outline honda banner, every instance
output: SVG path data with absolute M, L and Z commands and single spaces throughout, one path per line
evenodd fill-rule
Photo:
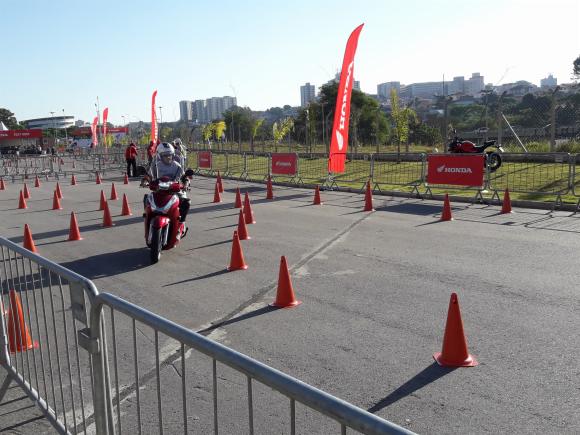
M 94 147 L 98 145 L 97 127 L 99 119 L 98 117 L 95 117 L 91 126 L 92 138 L 92 146 Z
M 157 93 L 157 90 L 155 90 L 152 96 L 151 113 L 151 140 L 155 145 L 157 142 L 158 137 L 157 124 L 155 106 L 155 101 Z
M 108 108 L 105 108 L 103 112 L 103 119 L 102 134 L 104 139 L 103 141 L 105 144 L 106 145 L 107 125 L 108 115 Z
M 428 184 L 440 184 L 479 187 L 483 185 L 483 180 L 485 165 L 485 156 L 481 154 L 476 155 L 428 155 L 427 159 L 428 163 L 427 179 L 426 180 Z
M 354 58 L 360 33 L 364 24 L 362 24 L 353 31 L 348 39 L 343 60 L 334 115 L 333 129 L 332 133 L 328 166 L 328 172 L 341 173 L 345 171 L 345 162 L 348 145 L 348 136 L 350 112 L 351 93 L 354 80 Z
M 0 139 L 19 139 L 38 138 L 42 138 L 42 129 L 24 129 L 22 130 L 0 130 Z
M 212 155 L 211 151 L 201 151 L 199 152 L 198 153 L 198 167 L 201 168 L 207 169 L 211 169 L 212 165 Z
M 272 153 L 271 156 L 271 173 L 274 175 L 283 175 L 294 176 L 297 174 L 298 166 L 298 159 L 296 153 Z

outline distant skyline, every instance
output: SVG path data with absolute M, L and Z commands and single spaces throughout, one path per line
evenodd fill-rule
M 280 3 L 221 1 L 218 6 L 181 0 L 161 3 L 148 0 L 119 2 L 103 0 L 98 4 L 68 0 L 49 2 L 29 0 L 5 0 L 2 4 L 0 91 L 0 105 L 14 112 L 18 120 L 49 116 L 51 111 L 62 113 L 87 121 L 94 117 L 94 105 L 99 95 L 101 109 L 109 107 L 109 120 L 115 124 L 149 119 L 151 92 L 158 89 L 157 104 L 163 107 L 163 121 L 179 120 L 179 101 L 204 99 L 229 95 L 236 97 L 239 104 L 257 111 L 287 104 L 300 106 L 300 86 L 309 81 L 318 88 L 332 78 L 341 64 L 347 36 L 357 25 L 364 22 L 355 62 L 355 75 L 364 92 L 375 94 L 378 83 L 397 81 L 405 84 L 440 80 L 480 72 L 485 78 L 485 83 L 501 84 L 524 79 L 537 85 L 551 73 L 562 83 L 571 82 L 572 62 L 580 53 L 580 8 L 578 0 L 490 0 L 486 2 L 446 0 L 435 2 L 412 0 L 398 4 L 377 0 L 354 3 L 342 0 L 309 2 L 302 0 Z

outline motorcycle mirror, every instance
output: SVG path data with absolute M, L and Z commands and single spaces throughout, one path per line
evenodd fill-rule
M 188 169 L 185 171 L 185 175 L 188 177 L 192 177 L 194 175 L 194 171 L 192 169 Z

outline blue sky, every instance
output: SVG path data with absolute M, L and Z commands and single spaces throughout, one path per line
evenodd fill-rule
M 377 0 L 343 1 L 242 1 L 223 0 L 219 2 L 183 1 L 87 1 L 3 0 L 0 6 L 0 105 L 12 110 L 19 119 L 49 116 L 50 111 L 65 112 L 87 121 L 94 117 L 94 105 L 98 95 L 101 108 L 109 107 L 110 121 L 120 124 L 124 115 L 127 121 L 148 120 L 152 91 L 158 89 L 157 104 L 163 106 L 163 120 L 170 121 L 179 118 L 178 102 L 227 95 L 237 96 L 239 104 L 259 110 L 286 104 L 300 105 L 299 86 L 308 81 L 318 87 L 332 77 L 340 66 L 347 37 L 358 24 L 365 23 L 360 39 L 355 64 L 355 76 L 364 91 L 375 94 L 377 83 L 396 80 L 405 83 L 439 80 L 479 72 L 484 75 L 486 83 L 498 84 L 523 79 L 539 84 L 539 80 L 552 72 L 560 82 L 569 82 L 573 61 L 580 53 L 580 9 L 578 0 L 399 1 Z

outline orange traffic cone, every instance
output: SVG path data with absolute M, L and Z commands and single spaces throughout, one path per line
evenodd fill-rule
M 222 180 L 221 176 L 219 171 L 218 170 L 217 178 L 216 182 L 217 182 L 220 194 L 224 192 Z
M 18 209 L 27 209 L 27 206 L 24 195 L 22 189 L 20 192 L 19 200 L 19 204 Z
M 30 199 L 31 196 L 26 183 L 24 183 L 23 194 L 25 199 Z
M 56 188 L 56 192 L 58 196 L 59 199 L 62 199 L 63 198 L 62 191 L 61 191 L 59 183 L 57 181 Z
M 442 352 L 436 352 L 433 356 L 439 365 L 447 367 L 472 367 L 478 365 L 478 363 L 473 356 L 469 354 L 466 339 L 464 333 L 462 321 L 457 294 L 452 292 L 450 300 L 448 313 L 443 342 Z
M 110 198 L 110 200 L 118 200 L 118 196 L 116 191 L 114 183 L 112 183 Z
M 247 224 L 255 224 L 256 222 L 254 219 L 253 213 L 251 207 L 249 196 L 247 192 L 245 194 L 243 212 L 244 210 L 245 222 Z
M 364 210 L 365 212 L 374 211 L 373 205 L 372 202 L 373 200 L 372 195 L 372 191 L 370 183 L 370 181 L 368 181 L 366 186 L 365 199 L 365 203 Z
M 239 187 L 237 187 L 236 190 L 236 194 L 234 208 L 242 208 L 242 204 L 241 193 Z
M 40 181 L 38 175 L 36 175 L 35 180 L 35 182 L 34 187 L 36 188 L 40 187 Z
M 53 197 L 53 205 L 52 210 L 60 210 L 62 209 L 58 195 L 57 191 L 55 189 Z
M 512 213 L 511 201 L 510 197 L 509 190 L 506 188 L 502 205 L 501 214 L 505 214 Z
M 276 299 L 270 306 L 281 308 L 291 308 L 303 303 L 300 301 L 296 300 L 287 264 L 286 257 L 282 255 L 279 270 L 279 276 Z
M 99 172 L 97 172 L 96 175 L 96 184 L 101 184 L 102 182 L 101 177 Z
M 82 238 L 80 234 L 80 230 L 78 226 L 77 220 L 75 215 L 74 212 L 71 212 L 70 224 L 68 241 L 78 241 L 82 240 Z
M 125 174 L 124 177 L 124 183 L 125 185 L 129 184 L 128 174 Z
M 240 240 L 248 240 L 252 238 L 248 235 L 247 227 L 245 222 L 245 218 L 243 214 L 242 210 L 240 210 L 239 217 L 238 226 L 238 230 L 237 230 L 239 237 Z
M 106 202 L 106 198 L 104 194 L 103 190 L 101 190 L 100 199 L 99 211 L 100 210 L 104 210 L 105 208 Z
M 104 205 L 103 223 L 103 227 L 109 227 L 113 226 L 112 218 L 110 212 L 107 201 Z
M 121 216 L 131 216 L 132 214 L 126 195 L 127 194 L 123 194 L 123 200 Z
M 5 183 L 3 179 L 1 177 L 0 179 L 0 190 L 5 190 Z
M 273 191 L 273 190 L 271 178 L 272 177 L 268 176 L 267 185 L 267 194 L 266 199 L 272 200 L 273 198 L 274 200 Z
M 234 231 L 232 247 L 230 265 L 227 269 L 228 271 L 243 270 L 248 268 L 244 260 L 243 253 L 240 241 L 238 236 L 238 232 Z
M 450 203 L 448 194 L 445 194 L 444 204 L 443 211 L 441 216 L 440 221 L 449 221 L 453 220 Z
M 320 193 L 320 192 L 318 184 L 315 189 L 314 199 L 313 201 L 313 205 L 322 205 Z
M 219 188 L 219 183 L 216 181 L 214 192 L 214 198 L 213 203 L 218 203 L 222 202 L 220 193 Z
M 25 322 L 21 301 L 17 293 L 11 289 L 9 293 L 10 303 L 8 314 L 8 325 L 9 351 L 13 353 L 26 351 L 38 347 L 38 342 L 32 340 L 29 330 Z
M 71 178 L 71 185 L 75 185 L 77 184 L 75 175 L 73 174 Z
M 24 234 L 23 247 L 28 250 L 32 252 L 36 253 L 38 252 L 33 240 L 31 232 L 29 227 L 26 223 L 24 229 Z

